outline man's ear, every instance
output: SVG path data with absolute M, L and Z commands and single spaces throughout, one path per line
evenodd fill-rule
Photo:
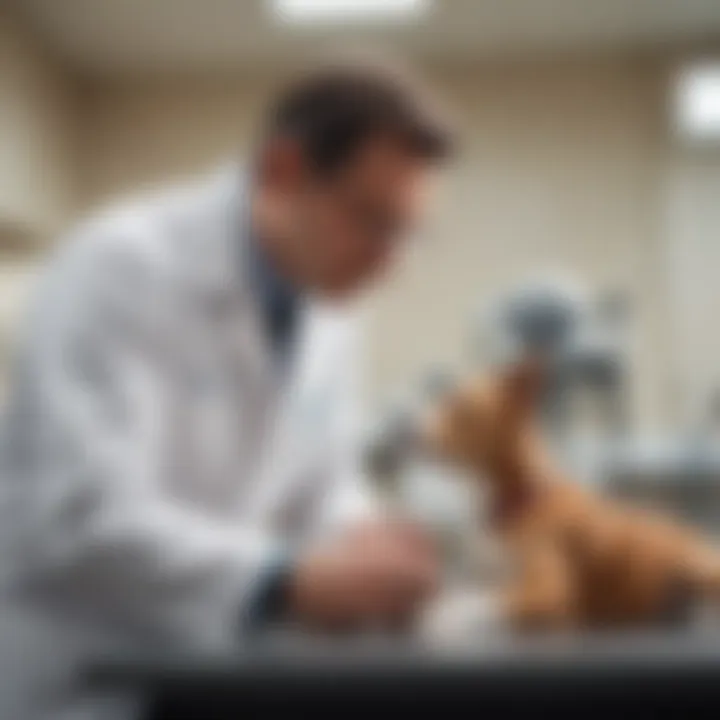
M 264 148 L 261 159 L 259 172 L 263 180 L 282 190 L 294 190 L 304 178 L 305 166 L 302 151 L 296 142 L 289 138 L 280 137 L 275 139 Z

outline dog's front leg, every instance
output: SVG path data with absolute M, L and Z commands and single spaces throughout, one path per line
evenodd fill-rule
M 502 594 L 502 611 L 511 627 L 522 630 L 553 629 L 565 628 L 573 625 L 576 620 L 575 604 L 576 596 L 572 570 L 565 554 L 556 544 L 537 538 L 517 538 L 512 544 L 518 565 L 516 574 Z

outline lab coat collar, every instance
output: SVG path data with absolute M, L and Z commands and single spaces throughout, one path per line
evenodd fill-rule
M 302 297 L 294 342 L 293 356 L 284 377 L 279 378 L 271 341 L 264 326 L 262 302 L 252 281 L 252 268 L 248 265 L 252 257 L 246 244 L 252 241 L 250 215 L 252 192 L 252 179 L 250 170 L 239 163 L 232 163 L 219 169 L 203 186 L 201 208 L 192 238 L 197 247 L 189 257 L 190 271 L 194 285 L 207 311 L 217 319 L 225 318 L 244 367 L 256 373 L 259 381 L 288 389 L 298 382 L 303 369 L 307 364 L 305 356 L 312 346 L 311 338 L 315 336 L 316 326 L 326 314 L 323 303 L 307 295 Z
M 257 361 L 263 365 L 272 366 L 272 348 L 262 325 L 262 307 L 248 275 L 253 270 L 246 265 L 251 257 L 244 244 L 250 241 L 250 209 L 252 182 L 250 171 L 239 163 L 232 163 L 219 169 L 205 187 L 206 196 L 194 236 L 199 247 L 194 257 L 198 260 L 191 269 L 197 287 L 203 291 L 205 298 L 217 311 L 226 311 L 232 323 L 239 330 L 239 325 L 245 326 L 252 335 L 243 344 L 248 351 L 254 347 L 257 351 Z M 334 322 L 343 312 L 308 292 L 302 299 L 296 338 L 297 347 L 293 365 L 297 368 L 304 366 L 303 356 L 311 338 L 315 336 L 318 324 L 325 326 L 328 320 Z
M 197 288 L 204 293 L 207 300 L 221 304 L 231 298 L 236 297 L 244 287 L 242 280 L 242 266 L 243 254 L 239 245 L 244 242 L 244 227 L 249 205 L 249 182 L 242 166 L 236 162 L 221 167 L 202 187 L 200 207 L 194 238 L 200 245 L 195 256 L 196 264 L 191 268 Z

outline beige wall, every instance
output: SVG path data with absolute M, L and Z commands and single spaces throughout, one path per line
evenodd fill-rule
M 635 409 L 644 419 L 660 419 L 665 413 L 663 345 L 664 270 L 659 252 L 660 188 L 665 170 L 666 140 L 663 124 L 664 66 L 620 61 L 519 67 L 475 73 L 450 86 L 468 122 L 467 153 L 456 177 L 433 242 L 424 247 L 399 283 L 385 293 L 375 327 L 375 368 L 381 386 L 402 375 L 406 367 L 443 349 L 460 348 L 467 333 L 467 314 L 484 297 L 538 268 L 563 268 L 592 284 L 619 284 L 628 289 L 638 304 L 636 364 Z
M 702 412 L 710 389 L 720 401 L 720 336 L 717 331 L 715 319 L 720 315 L 720 294 L 718 290 L 717 273 L 720 266 L 720 153 L 678 148 L 672 171 L 668 178 L 667 231 L 668 262 L 673 269 L 671 277 L 672 319 L 671 331 L 677 348 L 674 371 L 683 394 L 683 410 L 692 416 Z
M 69 220 L 74 204 L 74 183 L 76 175 L 74 164 L 75 121 L 73 88 L 68 78 L 53 59 L 47 56 L 31 35 L 4 13 L 0 12 L 0 221 L 14 226 L 31 241 L 42 240 L 59 229 Z
M 433 74 L 465 124 L 465 157 L 449 182 L 442 208 L 427 239 L 417 247 L 398 280 L 375 297 L 371 328 L 371 391 L 378 398 L 433 360 L 458 359 L 467 331 L 468 315 L 483 297 L 537 266 L 561 266 L 594 283 L 621 283 L 629 288 L 639 305 L 637 362 L 644 371 L 638 377 L 636 407 L 643 418 L 660 418 L 666 410 L 667 338 L 663 254 L 660 250 L 661 196 L 668 146 L 664 119 L 666 70 L 663 60 L 622 58 L 597 60 L 573 58 L 549 62 L 480 67 Z M 258 110 L 271 84 L 257 80 L 185 81 L 141 83 L 95 89 L 85 97 L 81 188 L 87 208 L 144 184 L 194 173 L 249 144 Z

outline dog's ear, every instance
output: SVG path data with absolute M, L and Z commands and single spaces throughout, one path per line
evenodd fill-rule
M 534 357 L 522 361 L 508 368 L 502 377 L 501 390 L 501 400 L 507 419 L 524 419 L 533 413 L 539 402 L 545 383 L 547 374 L 545 364 L 541 358 Z

